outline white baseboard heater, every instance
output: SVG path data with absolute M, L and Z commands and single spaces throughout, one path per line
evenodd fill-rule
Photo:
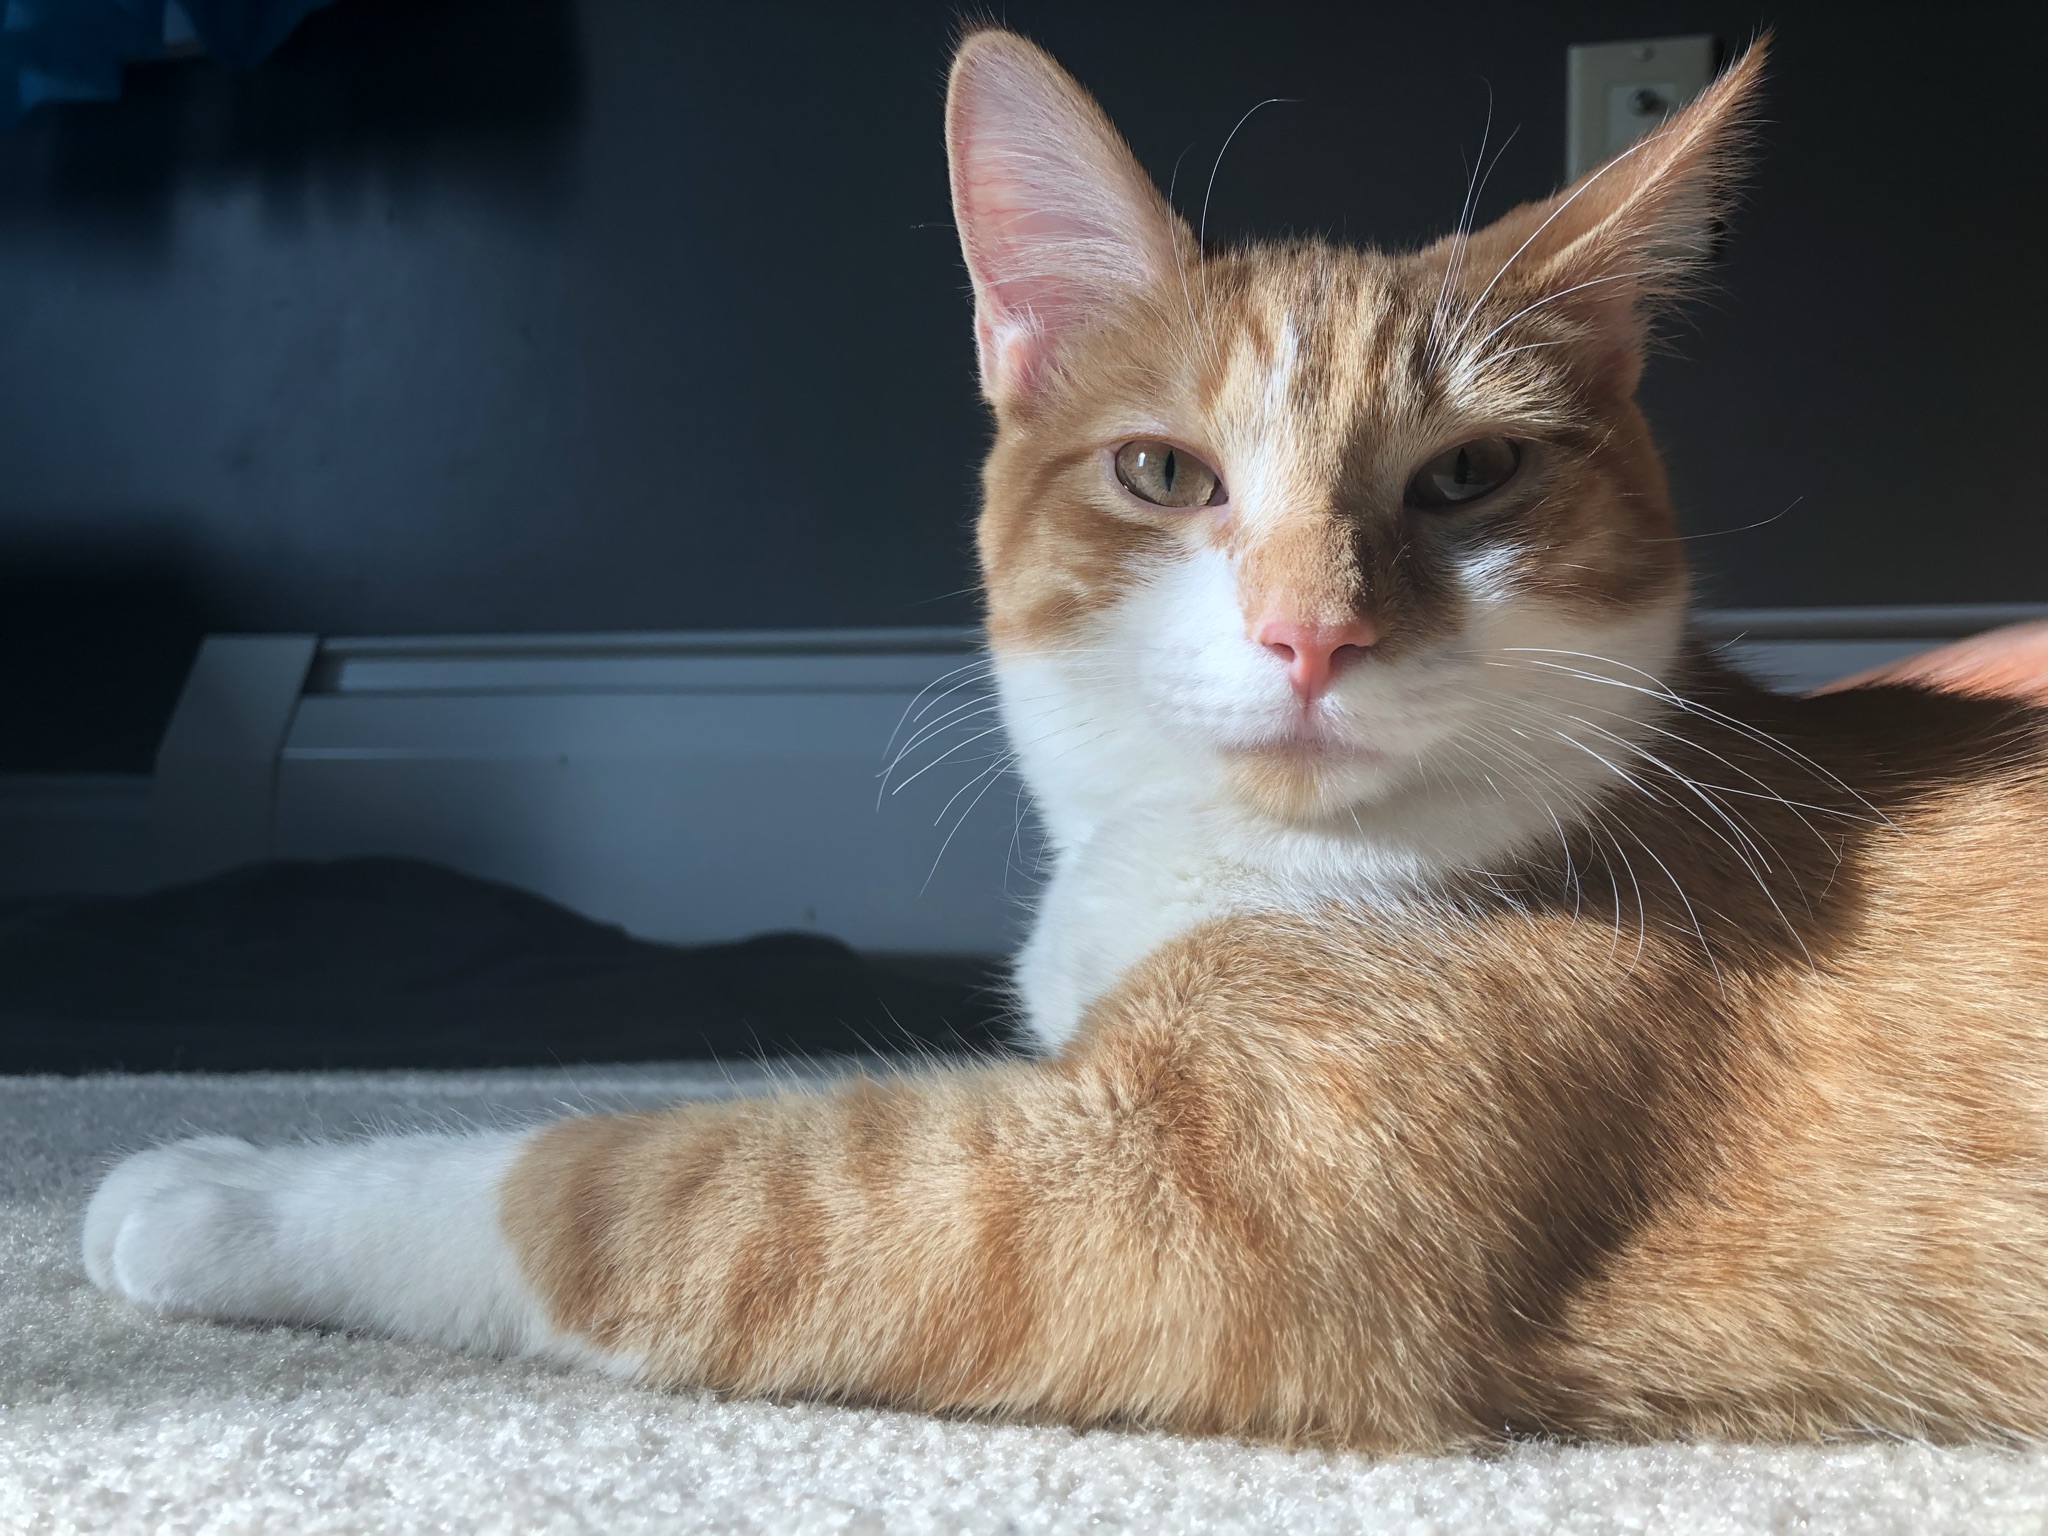
M 995 725 L 978 667 L 980 636 L 969 629 L 349 639 L 286 635 L 212 636 L 205 642 L 161 746 L 147 809 L 154 854 L 147 881 L 81 862 L 73 880 L 62 877 L 64 836 L 99 851 L 133 844 L 141 801 L 105 785 L 65 794 L 45 780 L 0 786 L 0 855 L 33 831 L 44 888 L 125 887 L 195 877 L 256 859 L 405 854 L 518 885 L 648 938 L 701 943 L 779 929 L 815 929 L 872 951 L 989 955 L 1014 946 L 1035 885 L 1036 842 L 1017 782 L 999 768 Z M 1784 687 L 1802 689 L 1998 624 L 2048 616 L 2048 605 L 1709 611 L 1699 628 L 1744 664 Z M 887 746 L 952 711 L 951 726 L 915 748 L 891 785 L 951 746 L 959 752 L 892 793 L 879 793 Z
M 975 633 L 953 629 L 319 641 L 305 636 L 218 636 L 207 639 L 160 751 L 155 784 L 158 842 L 170 868 L 189 876 L 262 857 L 418 856 L 523 887 L 650 939 L 700 943 L 792 928 L 829 933 L 866 950 L 982 954 L 1010 947 L 1032 886 L 1033 843 L 1016 782 L 998 769 L 998 736 L 966 728 L 934 733 L 885 785 L 885 747 L 947 715 L 951 724 L 992 729 Z M 907 783 L 903 777 L 958 743 L 954 757 Z

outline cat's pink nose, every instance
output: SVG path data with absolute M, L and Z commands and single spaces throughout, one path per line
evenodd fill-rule
M 1340 625 L 1313 625 L 1283 618 L 1269 618 L 1258 623 L 1252 638 L 1286 664 L 1289 683 L 1304 702 L 1313 701 L 1326 691 L 1342 668 L 1363 657 L 1380 639 L 1379 629 L 1366 619 L 1356 617 Z

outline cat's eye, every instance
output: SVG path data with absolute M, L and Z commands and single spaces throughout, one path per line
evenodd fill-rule
M 1222 482 L 1215 470 L 1198 458 L 1173 445 L 1155 440 L 1134 440 L 1117 449 L 1114 462 L 1117 479 L 1134 495 L 1146 502 L 1166 508 L 1194 508 L 1220 504 L 1225 498 Z
M 1520 448 L 1513 440 L 1503 437 L 1486 437 L 1460 444 L 1431 459 L 1414 474 L 1406 491 L 1408 506 L 1428 510 L 1454 508 L 1473 502 L 1508 483 L 1522 462 Z

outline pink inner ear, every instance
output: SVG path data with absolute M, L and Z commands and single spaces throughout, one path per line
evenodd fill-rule
M 949 102 L 948 129 L 956 220 L 976 290 L 978 340 L 985 387 L 995 399 L 1032 389 L 1070 336 L 1095 323 L 1153 279 L 1174 248 L 1174 218 L 1091 100 L 1048 59 L 1017 39 L 970 39 L 956 63 Z
M 1013 146 L 995 146 L 970 124 L 961 154 L 968 171 L 960 179 L 958 195 L 963 209 L 962 238 L 977 278 L 977 336 L 984 379 L 1001 379 L 1011 388 L 1028 389 L 1037 379 L 1058 340 L 1088 322 L 1095 295 L 1074 273 L 1060 271 L 1062 253 L 1083 261 L 1106 232 L 1091 227 L 1061 203 L 1076 193 L 1072 185 L 1035 185 L 1029 178 L 1030 157 Z

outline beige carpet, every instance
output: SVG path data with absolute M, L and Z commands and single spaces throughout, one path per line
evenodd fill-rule
M 2048 1453 L 1875 1444 L 1791 1450 L 1720 1446 L 1609 1450 L 1527 1445 L 1493 1456 L 1385 1462 L 1153 1436 L 993 1426 L 824 1407 L 733 1403 L 341 1335 L 159 1321 L 130 1312 L 87 1286 L 76 1256 L 76 1226 L 89 1186 L 108 1155 L 176 1134 L 219 1131 L 261 1139 L 428 1125 L 503 1123 L 569 1108 L 604 1107 L 731 1090 L 760 1080 L 748 1070 L 661 1067 L 557 1072 L 0 1080 L 0 1532 L 521 1532 L 762 1531 L 847 1532 L 1676 1532 L 2035 1533 L 2048 1531 Z

